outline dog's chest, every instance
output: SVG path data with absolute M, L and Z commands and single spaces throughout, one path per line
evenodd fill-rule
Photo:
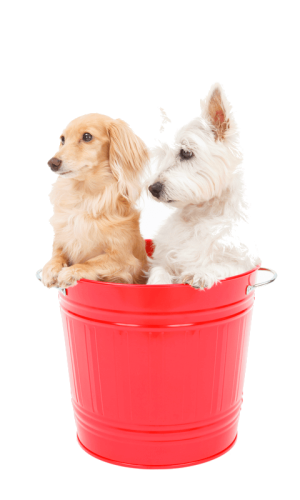
M 99 224 L 99 220 L 88 213 L 78 210 L 74 210 L 70 213 L 69 211 L 59 210 L 54 215 L 51 220 L 51 223 L 56 233 L 68 235 L 68 238 L 72 237 L 72 234 L 75 239 L 80 238 L 88 237 L 96 228 Z
M 64 251 L 68 256 L 70 262 L 75 263 L 84 262 L 104 252 L 104 244 L 103 231 L 101 231 L 101 221 L 90 214 L 82 210 L 78 207 L 73 207 L 73 210 L 65 209 L 56 210 L 51 220 L 52 225 L 55 233 L 55 240 L 56 244 L 62 247 Z
M 204 214 L 196 210 L 187 212 L 188 217 L 183 217 L 180 212 L 175 213 L 166 223 L 161 229 L 158 236 L 155 241 L 157 248 L 155 255 L 156 264 L 167 268 L 171 274 L 178 275 L 186 273 L 191 274 L 211 263 L 220 263 L 226 260 L 235 261 L 237 257 L 245 259 L 245 253 L 240 243 L 240 237 L 238 225 L 233 225 L 231 214 L 213 216 L 213 214 Z M 236 274 L 243 271 L 235 269 Z M 252 264 L 247 264 L 249 270 Z
M 157 248 L 163 251 L 155 253 L 159 259 L 167 260 L 169 266 L 171 266 L 175 274 L 179 271 L 183 271 L 187 267 L 194 265 L 200 265 L 204 261 L 211 250 L 211 246 L 214 241 L 213 231 L 208 228 L 206 223 L 197 222 L 196 224 L 189 223 L 176 214 L 174 214 L 174 217 L 168 220 L 166 225 L 160 231 L 156 239 Z

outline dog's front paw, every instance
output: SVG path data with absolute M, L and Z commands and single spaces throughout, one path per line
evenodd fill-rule
M 213 287 L 214 282 L 213 280 L 206 276 L 200 275 L 193 275 L 195 276 L 189 275 L 187 275 L 182 278 L 181 284 L 188 284 L 192 287 L 196 289 L 202 290 Z
M 58 287 L 58 281 L 57 283 L 58 275 L 63 268 L 62 264 L 54 263 L 50 260 L 44 267 L 42 271 L 42 282 L 45 286 L 49 288 L 54 287 Z
M 183 284 L 187 284 L 194 288 L 199 289 L 204 289 L 206 286 L 205 280 L 194 277 L 196 276 L 187 275 L 182 278 L 180 283 Z
M 151 269 L 149 278 L 147 283 L 148 285 L 165 284 L 172 284 L 172 278 L 169 274 L 164 268 L 160 266 L 156 266 Z
M 71 287 L 76 285 L 78 280 L 80 280 L 80 277 L 74 268 L 74 266 L 63 268 L 60 272 L 57 279 L 58 287 L 62 288 L 66 288 Z

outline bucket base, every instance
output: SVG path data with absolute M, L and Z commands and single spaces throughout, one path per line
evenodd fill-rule
M 79 444 L 83 450 L 92 456 L 102 461 L 115 465 L 132 468 L 147 469 L 163 469 L 180 468 L 192 466 L 207 462 L 215 459 L 221 456 L 229 451 L 235 444 L 237 439 L 237 435 L 231 444 L 224 450 L 210 457 L 196 461 L 192 462 L 179 464 L 157 465 L 148 465 L 134 464 L 124 463 L 116 461 L 99 456 L 86 448 L 81 442 L 77 434 L 77 439 Z

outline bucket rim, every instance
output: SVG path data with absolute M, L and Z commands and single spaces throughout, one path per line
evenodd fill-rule
M 89 280 L 84 278 L 80 280 L 79 279 L 78 283 L 91 283 L 99 285 L 111 286 L 118 287 L 143 288 L 157 288 L 161 289 L 165 288 L 168 289 L 173 288 L 171 289 L 178 288 L 188 287 L 191 285 L 185 284 L 150 284 L 152 285 L 144 284 L 138 284 L 118 283 Z M 219 281 L 217 284 L 227 282 L 231 280 L 237 279 L 253 273 L 259 269 L 261 265 L 258 265 L 242 274 L 232 276 Z M 201 290 L 196 291 L 206 291 L 206 289 Z M 215 286 L 217 285 L 213 285 L 213 287 Z

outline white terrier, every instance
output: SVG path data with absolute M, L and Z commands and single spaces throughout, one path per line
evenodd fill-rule
M 240 219 L 245 220 L 245 205 L 243 194 L 242 173 L 240 167 L 242 157 L 238 149 L 238 131 L 231 112 L 231 108 L 220 86 L 216 84 L 212 88 L 206 100 L 201 102 L 202 116 L 195 119 L 181 129 L 177 134 L 174 147 L 163 144 L 154 151 L 154 156 L 158 161 L 158 171 L 151 180 L 149 190 L 156 201 L 162 202 L 177 208 L 162 227 L 154 240 L 155 248 L 149 274 L 148 284 L 188 283 L 196 288 L 209 288 L 220 280 L 243 273 L 255 267 L 261 261 L 250 253 L 245 245 L 235 240 L 234 231 Z

